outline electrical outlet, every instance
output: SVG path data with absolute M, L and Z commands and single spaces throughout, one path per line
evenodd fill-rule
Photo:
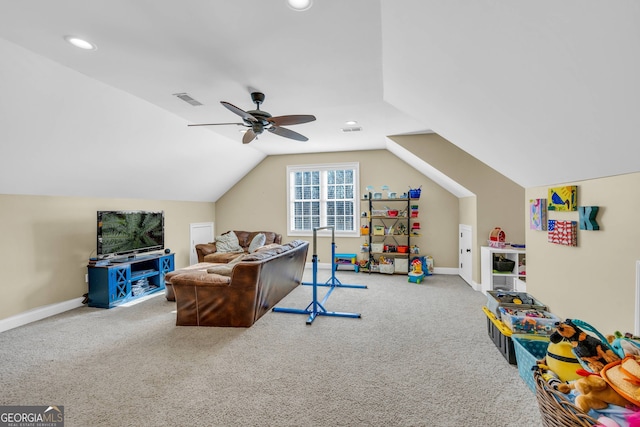
M 85 283 L 88 283 L 88 274 L 85 274 Z

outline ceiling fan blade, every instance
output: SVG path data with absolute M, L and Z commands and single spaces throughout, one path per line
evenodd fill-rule
M 284 116 L 279 116 L 268 118 L 267 120 L 277 126 L 284 126 L 293 125 L 311 122 L 316 120 L 316 117 L 312 115 L 286 115 Z
M 248 129 L 245 133 L 242 140 L 243 144 L 247 144 L 254 140 L 255 139 L 257 135 L 256 134 L 252 129 Z
M 273 126 L 267 129 L 271 132 L 278 135 L 284 137 L 300 141 L 308 141 L 308 138 L 298 133 L 286 128 Z
M 238 115 L 244 119 L 251 122 L 256 122 L 258 121 L 254 116 L 235 106 L 227 102 L 221 100 L 221 104 L 234 113 Z
M 189 124 L 186 126 L 208 126 L 225 125 L 244 125 L 244 123 L 210 123 L 208 124 Z

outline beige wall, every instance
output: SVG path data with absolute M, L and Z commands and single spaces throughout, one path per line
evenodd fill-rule
M 470 155 L 437 134 L 420 134 L 389 137 L 394 141 L 475 194 L 476 198 L 468 198 L 461 202 L 457 220 L 461 223 L 473 226 L 475 251 L 473 253 L 473 280 L 480 284 L 480 246 L 486 246 L 489 234 L 494 227 L 499 227 L 506 232 L 507 241 L 514 243 L 524 243 L 525 236 L 522 218 L 525 212 L 521 201 L 524 196 L 524 188 L 520 186 Z
M 35 308 L 81 297 L 89 290 L 85 282 L 86 266 L 89 258 L 96 253 L 96 211 L 124 209 L 133 210 L 165 210 L 165 246 L 176 254 L 176 267 L 189 265 L 189 223 L 212 222 L 215 218 L 215 204 L 211 203 L 67 197 L 8 195 L 0 195 L 0 258 L 2 262 L 2 280 L 0 284 L 0 320 Z
M 419 221 L 422 228 L 422 236 L 411 240 L 420 246 L 422 253 L 433 256 L 436 267 L 457 268 L 458 258 L 458 199 L 450 193 L 386 150 L 273 156 L 268 157 L 216 202 L 216 234 L 230 230 L 264 230 L 282 232 L 284 240 L 291 240 L 299 237 L 287 235 L 286 166 L 293 165 L 321 164 L 340 162 L 360 162 L 360 191 L 364 192 L 364 186 L 372 185 L 378 189 L 383 185 L 388 185 L 392 191 L 401 193 L 421 186 L 420 213 Z M 364 237 L 352 238 L 336 238 L 337 252 L 350 253 L 360 253 L 360 245 L 365 241 Z M 330 238 L 318 238 L 318 262 L 330 263 Z M 366 210 L 369 205 L 362 203 L 359 210 Z
M 527 291 L 549 306 L 551 311 L 564 318 L 576 318 L 588 322 L 605 334 L 619 330 L 623 332 L 634 332 L 635 294 L 635 277 L 636 261 L 640 259 L 640 229 L 637 225 L 640 200 L 634 192 L 640 187 L 640 173 L 636 173 L 606 178 L 557 185 L 578 185 L 578 206 L 600 206 L 597 219 L 601 229 L 597 231 L 578 230 L 578 247 L 568 247 L 547 243 L 547 232 L 528 230 L 528 217 L 526 218 L 527 264 Z M 529 199 L 546 198 L 548 187 L 527 188 L 525 204 L 527 208 Z M 549 212 L 548 217 L 552 219 L 578 220 L 578 212 Z

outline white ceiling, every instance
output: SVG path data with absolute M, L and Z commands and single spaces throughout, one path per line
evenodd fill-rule
M 159 108 L 181 127 L 179 139 L 194 139 L 200 155 L 189 150 L 192 160 L 186 159 L 184 144 L 165 144 L 162 153 L 154 153 L 154 163 L 184 165 L 185 171 L 174 171 L 175 184 L 158 199 L 215 200 L 266 155 L 386 148 L 388 135 L 434 131 L 523 186 L 544 185 L 640 171 L 635 128 L 640 109 L 640 63 L 637 52 L 640 45 L 640 5 L 635 1 L 604 2 L 593 0 L 517 2 L 510 0 L 445 1 L 405 0 L 317 0 L 307 12 L 291 11 L 284 0 L 57 0 L 1 1 L 0 38 Z M 275 115 L 314 114 L 318 121 L 290 127 L 310 138 L 304 143 L 265 133 L 253 144 L 242 146 L 238 126 L 187 128 L 187 123 L 237 122 L 239 118 L 218 103 L 225 100 L 245 110 L 255 109 L 249 95 L 252 90 L 263 91 L 267 97 L 261 108 Z M 217 172 L 197 175 L 199 190 L 186 191 L 194 182 L 194 172 L 204 157 L 221 155 Z M 80 36 L 98 45 L 97 51 L 80 51 L 64 42 L 64 35 Z M 65 149 L 52 151 L 49 160 L 64 162 L 63 156 L 91 156 L 90 150 L 78 153 Z M 136 137 L 137 150 L 153 152 L 157 143 L 153 138 Z M 247 170 L 227 172 L 222 165 L 244 157 Z M 205 105 L 193 107 L 172 95 L 183 91 Z M 342 133 L 346 120 L 357 120 L 362 132 Z M 120 197 L 141 197 L 140 193 L 119 193 Z M 25 153 L 13 149 L 15 163 Z M 85 189 L 78 188 L 68 193 L 81 195 Z M 38 123 L 38 110 L 28 119 Z M 37 190 L 26 187 L 20 190 L 31 194 Z M 11 81 L 0 81 L 10 89 Z M 0 191 L 15 192 L 5 186 Z

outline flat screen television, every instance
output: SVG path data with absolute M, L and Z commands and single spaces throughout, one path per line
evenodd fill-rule
M 101 259 L 122 255 L 131 255 L 164 249 L 164 211 L 97 211 L 97 256 Z

